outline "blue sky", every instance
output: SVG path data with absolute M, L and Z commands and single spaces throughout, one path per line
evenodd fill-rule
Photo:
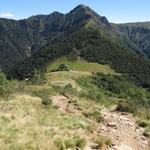
M 122 23 L 127 22 L 129 22 L 150 21 L 150 0 L 0 0 L 0 17 L 3 17 L 15 19 L 21 19 L 26 18 L 33 15 L 40 14 L 49 14 L 54 11 L 58 11 L 63 13 L 67 13 L 68 12 L 76 6 L 80 4 L 82 4 L 87 5 L 93 9 L 99 14 L 103 16 L 106 16 L 110 22 Z

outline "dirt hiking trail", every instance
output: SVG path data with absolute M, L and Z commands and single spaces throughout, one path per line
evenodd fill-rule
M 104 122 L 101 128 L 101 134 L 105 136 L 109 136 L 112 140 L 113 145 L 112 147 L 108 147 L 104 150 L 150 150 L 150 146 L 147 138 L 143 136 L 144 129 L 137 126 L 135 118 L 130 114 L 123 113 L 115 111 L 113 110 L 115 109 L 103 109 L 101 112 L 104 118 Z

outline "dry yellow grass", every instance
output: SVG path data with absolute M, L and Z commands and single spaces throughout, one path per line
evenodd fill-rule
M 14 95 L 12 99 L 8 101 L 0 101 L 0 106 L 1 110 L 0 117 L 0 141 L 1 149 L 9 150 L 10 149 L 29 149 L 34 150 L 39 149 L 44 150 L 51 149 L 56 150 L 58 149 L 54 143 L 55 140 L 59 138 L 66 139 L 74 138 L 74 136 L 79 135 L 83 135 L 83 137 L 91 135 L 90 131 L 96 122 L 94 120 L 91 125 L 91 120 L 83 116 L 80 112 L 75 114 L 69 113 L 64 113 L 51 106 L 49 108 L 45 108 L 42 104 L 42 100 L 40 98 L 31 96 L 26 94 L 20 95 L 16 94 L 18 95 Z M 89 102 L 88 106 L 92 107 L 96 106 L 97 103 Z M 84 102 L 88 103 L 83 100 L 82 103 L 84 106 Z
M 58 95 L 58 91 L 54 90 L 51 84 L 56 85 L 65 85 L 71 83 L 73 87 L 75 87 L 80 91 L 80 86 L 79 88 L 75 81 L 79 77 L 91 75 L 92 72 L 100 71 L 105 72 L 112 72 L 112 70 L 107 66 L 92 63 L 82 62 L 74 63 L 70 62 L 70 66 L 73 67 L 72 71 L 66 72 L 65 71 L 59 72 L 47 72 L 45 76 L 46 76 L 46 83 L 42 85 L 33 85 L 29 84 L 25 86 L 24 94 L 14 94 L 11 99 L 7 101 L 0 99 L 0 149 L 8 150 L 12 149 L 17 150 L 38 150 L 36 149 L 45 150 L 60 150 L 58 146 L 55 143 L 56 140 L 60 138 L 68 142 L 72 142 L 75 137 L 79 135 L 81 141 L 84 143 L 84 140 L 81 140 L 83 138 L 87 140 L 89 137 L 93 137 L 93 132 L 99 125 L 95 120 L 84 116 L 82 112 L 90 110 L 90 112 L 94 110 L 98 107 L 98 103 L 86 100 L 82 98 L 69 96 L 75 99 L 75 101 L 69 105 L 76 105 L 76 113 L 62 112 L 55 107 L 51 106 L 47 107 L 42 104 L 42 99 L 46 93 L 49 97 L 53 96 Z

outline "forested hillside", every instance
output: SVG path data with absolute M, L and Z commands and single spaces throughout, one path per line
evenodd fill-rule
M 8 78 L 13 78 L 22 79 L 34 76 L 35 69 L 44 72 L 48 63 L 53 61 L 58 58 L 65 55 L 72 55 L 79 56 L 88 61 L 101 63 L 108 64 L 118 72 L 126 74 L 135 78 L 139 84 L 145 87 L 150 87 L 150 80 L 149 76 L 150 70 L 150 63 L 149 59 L 145 58 L 144 54 L 146 50 L 141 48 L 143 46 L 137 46 L 138 42 L 143 44 L 138 37 L 142 38 L 139 33 L 140 32 L 144 37 L 144 35 L 148 36 L 149 23 L 136 25 L 137 24 L 116 25 L 110 24 L 105 17 L 100 16 L 88 7 L 83 5 L 80 5 L 74 9 L 67 14 L 63 14 L 56 12 L 49 15 L 43 15 L 33 16 L 27 19 L 18 21 L 2 19 L 0 25 L 1 23 L 1 34 L 4 34 L 0 38 L 6 40 L 1 45 L 1 66 L 2 70 L 6 73 Z M 145 46 L 148 52 L 148 38 L 147 38 Z M 138 33 L 136 34 L 135 28 L 137 28 Z M 126 30 L 129 31 L 129 33 L 126 33 Z M 132 34 L 133 33 L 131 37 L 130 30 Z
M 133 50 L 134 49 L 137 51 L 143 52 L 145 54 L 149 57 L 150 55 L 150 22 L 143 22 L 139 23 L 135 23 L 121 24 L 113 24 L 114 27 L 116 31 L 117 32 L 121 35 L 124 42 L 124 44 L 125 42 L 128 46 L 131 42 L 133 46 L 134 44 L 134 46 Z

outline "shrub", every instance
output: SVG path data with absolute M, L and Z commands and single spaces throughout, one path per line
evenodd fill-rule
M 66 150 L 66 146 L 63 140 L 59 138 L 55 140 L 55 145 L 57 146 L 58 150 Z
M 59 71 L 69 71 L 68 65 L 67 67 L 65 64 L 60 64 L 58 68 Z
M 134 84 L 132 82 L 128 82 L 126 78 L 125 78 L 121 75 L 113 75 L 109 74 L 107 75 L 102 73 L 98 73 L 94 75 L 93 74 L 92 79 L 93 79 L 95 84 L 100 88 L 102 88 L 111 92 L 114 94 L 119 94 L 126 93 L 129 87 L 132 87 L 130 88 L 134 87 Z
M 96 111 L 88 112 L 84 112 L 84 116 L 89 118 L 94 119 L 98 122 L 104 121 L 103 120 L 103 119 L 99 111 L 95 110 Z
M 64 71 L 69 71 L 71 69 L 67 68 L 69 67 L 64 64 L 60 64 L 57 69 L 55 69 L 51 70 L 51 72 Z
M 68 139 L 64 141 L 65 143 L 66 149 L 71 148 L 75 149 L 76 147 L 76 145 L 73 139 Z
M 92 79 L 89 77 L 85 77 L 83 78 L 77 79 L 77 83 L 83 88 L 81 89 L 85 89 L 81 92 L 80 96 L 83 97 L 85 97 L 89 99 L 98 101 L 101 102 L 99 101 L 103 102 L 101 101 L 105 98 L 105 94 L 104 91 L 103 91 L 94 84 Z
M 146 113 L 145 117 L 149 118 L 150 115 L 149 114 L 150 111 L 148 110 L 150 106 L 150 95 L 148 91 L 146 89 L 138 87 L 135 82 L 136 81 L 130 81 L 130 79 L 125 76 L 119 75 L 114 75 L 99 73 L 95 73 L 90 77 L 86 77 L 78 79 L 77 80 L 78 84 L 84 89 L 81 94 L 82 97 L 85 97 L 89 99 L 96 100 L 105 105 L 111 104 L 115 102 L 115 104 L 118 103 L 116 110 L 119 111 L 134 113 L 135 115 L 140 114 L 144 109 Z M 110 99 L 106 101 L 105 99 L 109 97 L 115 97 L 123 100 L 119 102 Z
M 96 100 L 97 101 L 102 100 L 103 96 L 103 93 L 99 92 L 101 91 L 89 90 L 86 96 L 90 99 L 92 100 Z
M 51 91 L 48 89 L 39 89 L 41 90 L 32 91 L 32 95 L 35 96 L 40 97 L 42 100 L 42 104 L 46 106 L 49 106 L 51 103 L 51 101 L 49 97 L 50 97 Z
M 8 99 L 11 95 L 12 93 L 17 92 L 19 91 L 17 91 L 18 89 L 18 85 L 20 85 L 19 82 L 11 81 L 7 80 L 5 76 L 1 71 L 0 73 L 0 97 Z
M 51 104 L 51 101 L 47 95 L 45 95 L 42 100 L 42 104 L 48 106 Z
M 40 71 L 39 72 L 36 68 L 34 71 L 33 77 L 31 78 L 31 82 L 34 84 L 43 84 L 45 79 L 44 73 Z
M 144 136 L 149 137 L 150 137 L 150 127 L 149 127 L 147 128 L 146 128 L 143 134 Z
M 138 125 L 141 127 L 145 128 L 146 127 L 150 124 L 147 120 L 140 120 L 139 122 L 138 120 Z
M 106 146 L 111 146 L 112 144 L 112 143 L 111 139 L 107 137 L 102 136 L 98 138 L 96 138 L 98 139 L 94 142 L 98 144 L 98 149 L 103 149 L 105 145 Z
M 69 94 L 78 96 L 77 95 L 79 94 L 76 88 L 73 88 L 71 84 L 68 84 L 64 86 L 53 86 L 54 90 L 56 90 L 59 94 L 64 95 L 68 93 Z
M 138 109 L 137 113 L 139 117 L 145 119 L 146 120 L 150 120 L 150 112 L 149 108 L 144 108 L 139 110 Z
M 14 92 L 19 93 L 23 93 L 25 91 L 25 87 L 26 83 L 23 81 L 19 81 L 13 80 L 10 82 L 10 86 L 13 91 Z
M 75 136 L 74 138 L 66 139 L 62 140 L 64 139 L 59 138 L 55 140 L 55 145 L 57 146 L 58 150 L 65 150 L 69 148 L 75 149 L 80 148 L 82 150 L 84 149 L 82 148 L 84 148 L 86 144 L 86 140 L 83 138 L 78 137 L 80 136 Z
M 125 112 L 135 113 L 137 109 L 135 105 L 130 103 L 129 101 L 125 100 L 121 101 L 120 101 L 117 106 L 116 109 L 116 111 Z
M 84 150 L 82 149 L 86 146 L 86 142 L 87 143 L 85 138 L 82 138 L 78 136 L 77 135 L 74 139 L 76 144 L 76 148 L 80 148 L 82 150 Z

